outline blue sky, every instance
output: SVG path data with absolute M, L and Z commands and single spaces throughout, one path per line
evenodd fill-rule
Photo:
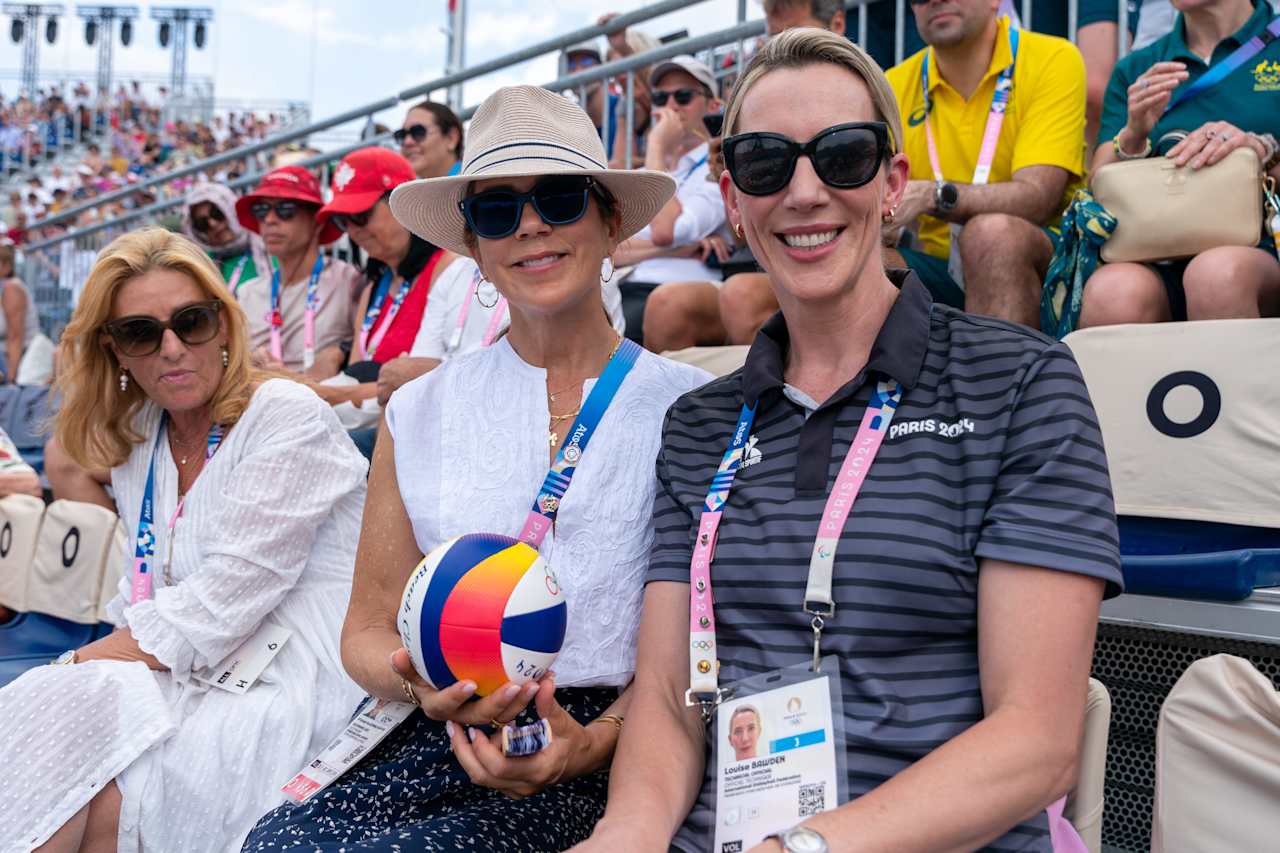
M 443 72 L 445 53 L 446 0 L 234 0 L 186 4 L 169 1 L 162 5 L 209 5 L 217 11 L 206 50 L 189 52 L 188 74 L 214 77 L 218 99 L 310 100 L 315 118 L 326 117 L 432 79 Z M 593 22 L 604 11 L 628 11 L 646 5 L 640 0 L 470 0 L 467 62 L 476 63 Z M 128 79 L 130 72 L 168 74 L 171 53 L 158 47 L 156 24 L 149 19 L 149 2 L 137 2 L 143 11 L 130 48 L 115 47 L 116 80 Z M 40 43 L 40 62 L 42 70 L 95 70 L 97 49 L 84 45 L 83 23 L 73 15 L 62 18 L 56 44 Z M 736 22 L 737 0 L 707 0 L 691 8 L 651 22 L 643 27 L 657 36 L 683 29 L 698 35 Z M 513 83 L 544 83 L 556 77 L 556 58 L 548 55 L 466 87 L 467 104 L 475 104 L 495 87 Z M 21 46 L 10 42 L 7 16 L 0 28 L 0 70 L 17 71 L 21 62 Z M 18 87 L 15 79 L 0 79 L 0 90 L 11 97 Z M 400 122 L 398 108 L 379 117 L 388 124 Z M 761 16 L 758 0 L 749 0 L 748 17 Z

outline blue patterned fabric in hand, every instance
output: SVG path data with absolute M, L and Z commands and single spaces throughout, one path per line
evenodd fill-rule
M 1061 222 L 1061 230 L 1055 240 L 1055 248 L 1042 292 L 1041 303 L 1041 331 L 1059 340 L 1074 330 L 1079 320 L 1085 284 L 1100 262 L 1100 249 L 1116 229 L 1116 219 L 1099 204 L 1088 190 L 1082 189 L 1077 191 Z

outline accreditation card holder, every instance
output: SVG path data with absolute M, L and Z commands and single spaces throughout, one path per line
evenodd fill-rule
M 757 675 L 728 685 L 711 730 L 716 781 L 715 794 L 714 851 L 726 853 L 749 850 L 770 835 L 792 827 L 811 816 L 834 808 L 848 800 L 842 700 L 838 660 L 833 656 L 822 657 L 817 673 L 806 663 Z
M 216 665 L 192 674 L 192 679 L 205 684 L 238 695 L 248 692 L 289 639 L 292 633 L 289 629 L 265 622 L 249 639 Z
M 301 771 L 280 790 L 286 797 L 297 804 L 304 804 L 342 775 L 372 750 L 417 708 L 410 703 L 367 697 L 344 730 L 338 735 Z

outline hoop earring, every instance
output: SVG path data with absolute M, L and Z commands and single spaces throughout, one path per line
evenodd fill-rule
M 745 240 L 742 227 L 740 223 L 735 223 L 733 226 L 733 232 L 739 241 Z
M 493 301 L 489 303 L 485 303 L 481 297 L 481 293 L 482 285 L 487 283 L 492 284 L 482 277 L 476 286 L 475 295 L 476 300 L 480 306 L 486 309 L 491 309 L 495 307 L 500 299 L 500 296 L 494 287 L 494 297 Z
M 613 262 L 611 256 L 607 256 L 602 263 L 602 269 L 601 278 L 604 283 L 612 281 L 616 270 Z M 603 271 L 605 265 L 607 265 L 608 272 L 607 276 Z
M 121 372 L 119 376 L 119 388 L 121 393 L 125 393 L 127 391 L 129 383 L 129 373 L 123 368 L 121 368 Z
M 229 365 L 229 353 L 228 348 L 224 345 L 221 349 L 221 357 L 222 365 L 225 370 Z
M 893 222 L 895 218 L 895 209 L 891 209 L 885 212 L 882 212 L 882 224 L 889 224 Z

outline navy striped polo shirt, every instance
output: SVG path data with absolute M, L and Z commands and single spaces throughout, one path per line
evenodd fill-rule
M 778 314 L 759 332 L 742 369 L 679 398 L 669 411 L 657 467 L 656 534 L 647 581 L 688 583 L 691 550 L 708 485 L 730 440 L 744 398 L 758 402 L 755 423 L 721 523 L 712 574 L 721 683 L 807 661 L 812 653 L 812 631 L 802 605 L 810 555 L 825 501 L 860 422 L 875 380 L 888 376 L 904 385 L 903 399 L 855 505 L 837 554 L 833 587 L 836 610 L 823 632 L 823 654 L 837 656 L 841 666 L 850 799 L 867 792 L 979 721 L 984 713 L 978 672 L 977 593 L 979 560 L 994 559 L 1105 578 L 1109 597 L 1121 591 L 1114 502 L 1098 423 L 1078 368 L 1068 348 L 1024 327 L 935 305 L 914 273 L 897 276 L 901 291 L 874 343 L 865 369 L 812 412 L 783 381 L 789 332 Z M 715 781 L 709 759 L 702 792 L 673 844 L 690 852 L 711 847 Z M 1043 812 L 989 845 L 992 850 L 1051 850 Z

